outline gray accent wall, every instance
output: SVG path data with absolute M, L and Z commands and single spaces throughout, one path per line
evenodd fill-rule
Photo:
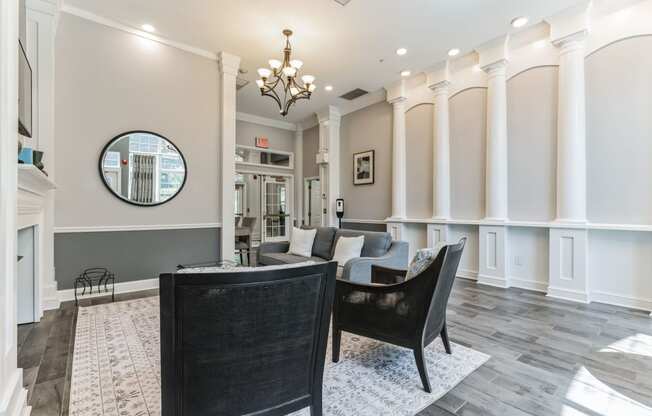
M 219 258 L 220 250 L 219 243 L 220 229 L 205 229 L 134 231 L 67 233 L 55 234 L 54 247 L 56 278 L 60 290 L 73 288 L 74 279 L 86 268 L 95 267 L 105 267 L 116 274 L 116 283 L 128 282 L 156 278 L 162 273 L 175 271 L 178 264 L 185 264 L 212 261 Z
M 406 193 L 408 218 L 431 218 L 433 213 L 433 104 L 420 104 L 408 110 L 406 114 L 407 170 L 407 182 Z
M 345 217 L 352 219 L 366 219 L 383 220 L 391 215 L 392 150 L 392 106 L 384 101 L 342 116 L 341 122 L 340 167 L 340 187 L 342 197 L 345 201 Z M 353 185 L 353 154 L 374 149 L 375 155 L 375 183 L 370 185 Z
M 269 138 L 269 148 L 271 149 L 289 152 L 294 152 L 294 132 L 289 130 L 266 126 L 239 120 L 236 123 L 236 144 L 255 147 L 255 138 L 261 136 Z
M 319 151 L 319 126 L 317 125 L 303 131 L 303 174 L 304 178 L 313 177 L 319 177 L 319 169 L 316 163 L 316 155 Z
M 627 39 L 610 45 L 589 56 L 586 61 L 587 107 L 587 204 L 588 217 L 591 222 L 635 224 L 652 224 L 652 52 L 652 35 Z
M 342 228 L 345 229 L 358 230 L 365 231 L 386 232 L 388 227 L 384 224 L 366 223 L 342 222 L 342 223 Z
M 545 221 L 554 220 L 556 213 L 556 174 L 557 140 L 558 84 L 558 67 L 538 67 L 521 73 L 510 79 L 507 83 L 508 147 L 508 167 L 509 171 L 508 198 L 509 219 L 514 220 Z
M 56 183 L 57 181 L 55 227 L 80 227 L 146 225 L 170 225 L 220 222 L 218 193 L 219 167 L 218 67 L 215 61 L 67 14 L 62 12 L 57 32 L 55 50 L 56 65 L 55 88 Z M 168 203 L 152 208 L 143 208 L 130 205 L 116 198 L 103 184 L 98 169 L 98 160 L 103 147 L 115 136 L 126 131 L 143 129 L 157 132 L 175 143 L 187 161 L 188 174 L 186 185 L 179 195 Z
M 470 220 L 483 218 L 485 210 L 485 170 L 486 148 L 486 88 L 472 88 L 459 93 L 450 99 L 450 133 L 451 141 L 450 152 L 451 174 L 451 215 L 456 219 Z

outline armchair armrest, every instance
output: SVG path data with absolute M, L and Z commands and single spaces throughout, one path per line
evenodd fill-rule
M 378 257 L 363 257 L 351 259 L 344 265 L 341 279 L 348 280 L 354 282 L 368 283 L 371 282 L 372 271 L 371 270 L 372 266 L 375 265 L 389 268 L 400 269 L 406 268 L 408 263 L 408 243 L 400 241 L 393 241 L 389 250 L 385 255 Z
M 389 268 L 374 264 L 371 268 L 371 282 L 374 284 L 391 284 L 400 283 L 404 282 L 407 274 L 407 270 Z
M 273 253 L 284 253 L 288 252 L 290 246 L 290 242 L 266 242 L 261 244 L 258 248 L 258 254 Z

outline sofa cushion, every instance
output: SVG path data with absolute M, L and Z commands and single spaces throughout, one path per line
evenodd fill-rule
M 289 254 L 292 254 L 305 257 L 310 257 L 316 234 L 316 230 L 298 229 L 300 228 L 293 227 L 292 232 L 289 250 L 288 251 Z
M 392 239 L 390 234 L 385 232 L 378 232 L 354 230 L 337 229 L 335 236 L 335 245 L 339 237 L 353 237 L 364 236 L 364 244 L 362 250 L 361 257 L 381 257 L 387 253 L 391 245 Z
M 336 229 L 332 227 L 316 227 L 317 232 L 314 241 L 312 249 L 312 257 L 319 257 L 326 260 L 330 260 L 332 257 L 334 241 Z
M 257 260 L 259 264 L 266 265 L 274 265 L 291 264 L 304 262 L 309 261 L 313 261 L 317 263 L 322 263 L 327 261 L 323 259 L 318 257 L 313 257 L 309 258 L 292 254 L 286 253 L 263 253 L 265 254 L 260 254 Z

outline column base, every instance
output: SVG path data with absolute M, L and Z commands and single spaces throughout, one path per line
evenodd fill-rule
M 478 283 L 502 288 L 506 288 L 510 287 L 508 271 L 508 253 L 507 249 L 508 231 L 507 227 L 499 225 L 480 225 L 479 230 L 479 264 Z
M 433 248 L 437 243 L 444 242 L 448 242 L 448 236 L 449 226 L 446 224 L 427 224 L 427 243 L 428 247 Z
M 550 228 L 549 233 L 549 271 L 548 296 L 583 303 L 590 303 L 588 273 L 588 231 L 584 229 L 560 228 Z

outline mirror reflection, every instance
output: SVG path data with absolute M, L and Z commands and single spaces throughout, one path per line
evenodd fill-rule
M 182 154 L 176 146 L 164 137 L 154 133 L 142 131 L 135 131 L 122 134 L 114 139 L 107 145 L 102 153 L 100 161 L 100 170 L 104 183 L 114 194 L 127 202 L 138 205 L 149 206 L 161 204 L 171 199 L 181 191 L 186 179 L 186 164 Z

